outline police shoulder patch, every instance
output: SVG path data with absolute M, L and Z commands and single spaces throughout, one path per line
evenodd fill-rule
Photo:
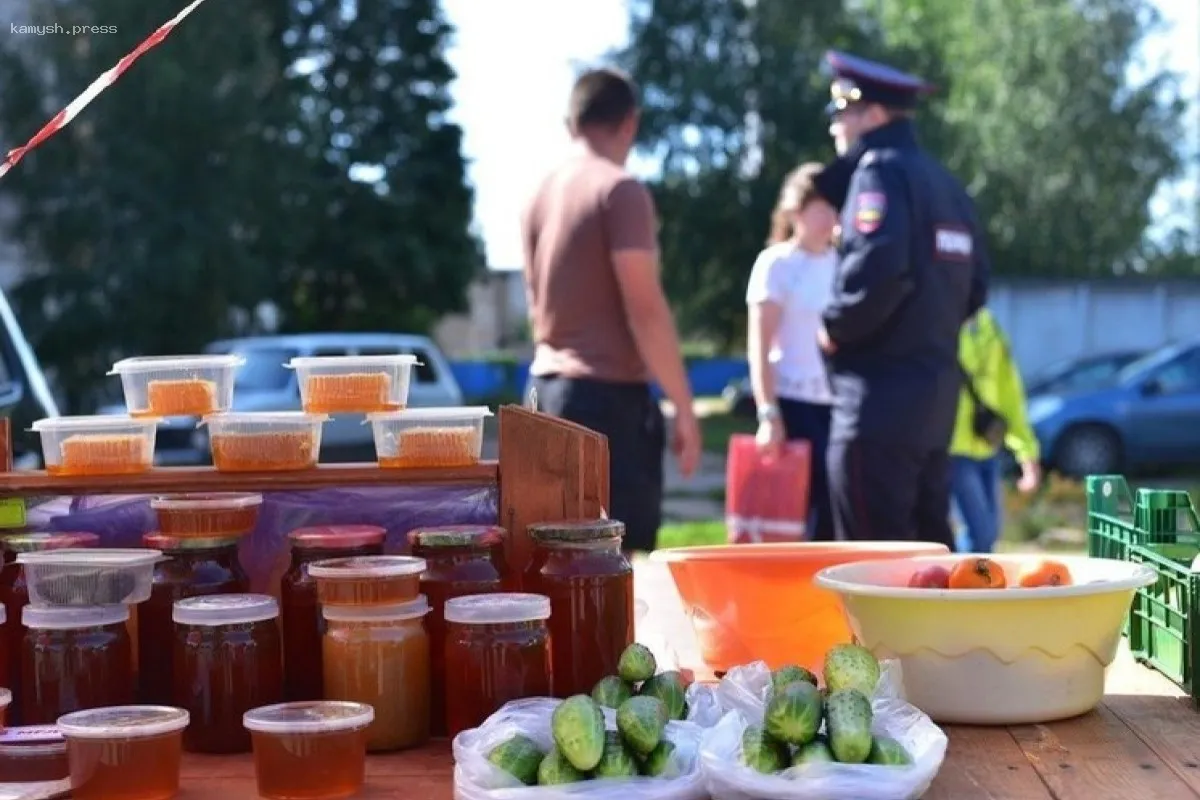
M 884 193 L 876 191 L 860 192 L 855 199 L 854 216 L 854 222 L 855 228 L 859 233 L 868 234 L 875 232 L 882 224 L 887 210 L 887 199 Z

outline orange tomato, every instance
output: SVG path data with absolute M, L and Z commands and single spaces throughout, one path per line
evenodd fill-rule
M 1004 570 L 998 563 L 985 557 L 970 557 L 958 562 L 951 571 L 949 581 L 949 589 L 992 589 L 1005 588 L 1007 584 Z
M 1066 565 L 1061 562 L 1051 559 L 1044 559 L 1031 564 L 1023 570 L 1019 579 L 1019 586 L 1028 588 L 1050 586 L 1070 586 L 1073 581 L 1069 570 Z

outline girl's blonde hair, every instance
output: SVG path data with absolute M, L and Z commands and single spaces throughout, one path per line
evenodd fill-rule
M 823 170 L 823 164 L 810 162 L 801 165 L 787 175 L 781 187 L 779 198 L 772 213 L 768 244 L 778 244 L 789 240 L 793 234 L 793 218 L 796 213 L 803 210 L 813 200 L 822 199 L 816 187 L 815 178 Z

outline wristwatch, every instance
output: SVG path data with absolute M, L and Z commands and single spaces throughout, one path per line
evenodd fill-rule
M 780 413 L 776 404 L 764 404 L 757 407 L 757 418 L 760 423 L 763 422 L 773 421 L 779 419 Z

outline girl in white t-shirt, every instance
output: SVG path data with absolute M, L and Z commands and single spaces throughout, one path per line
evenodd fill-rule
M 837 211 L 818 194 L 813 180 L 823 167 L 819 164 L 804 164 L 786 177 L 773 215 L 768 246 L 757 258 L 749 279 L 746 298 L 749 311 L 748 359 L 759 424 L 756 440 L 763 454 L 776 454 L 784 440 L 807 440 L 811 445 L 809 538 L 825 542 L 834 539 L 826 472 L 825 456 L 829 435 L 832 397 L 823 357 L 817 344 L 822 312 L 830 299 L 838 255 L 832 243 Z

